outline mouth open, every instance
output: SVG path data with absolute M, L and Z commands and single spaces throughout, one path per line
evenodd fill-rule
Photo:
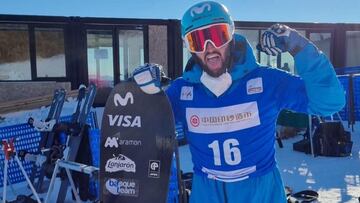
M 216 69 L 221 67 L 222 62 L 220 54 L 216 53 L 212 53 L 207 55 L 206 54 L 205 60 L 206 58 L 206 62 L 210 69 Z

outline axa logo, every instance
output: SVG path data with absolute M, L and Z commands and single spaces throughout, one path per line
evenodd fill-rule
M 105 171 L 108 172 L 112 173 L 113 172 L 123 171 L 128 172 L 136 172 L 136 165 L 134 161 L 124 155 L 120 154 L 117 156 L 113 155 L 113 158 L 109 159 L 106 164 L 105 167 Z
M 104 146 L 107 147 L 114 148 L 112 147 L 118 148 L 118 138 L 116 137 L 107 137 L 106 141 Z
M 211 8 L 210 4 L 206 3 L 204 4 L 203 4 L 199 7 L 193 7 L 190 12 L 191 16 L 194 17 L 196 15 L 203 13 L 205 10 L 210 11 L 211 9 Z
M 110 126 L 114 126 L 131 127 L 141 127 L 141 117 L 139 116 L 134 116 L 136 117 L 129 115 L 108 115 L 109 123 Z
M 124 98 L 119 94 L 117 93 L 115 93 L 114 98 L 114 103 L 117 108 L 118 105 L 125 106 L 130 102 L 130 104 L 133 104 L 134 102 L 134 98 L 132 93 L 131 92 L 127 92 Z

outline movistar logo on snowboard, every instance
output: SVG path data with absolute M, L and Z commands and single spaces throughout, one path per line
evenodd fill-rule
M 117 92 L 114 96 L 114 102 L 115 106 L 121 105 L 122 106 L 126 106 L 129 101 L 131 105 L 132 104 L 134 103 L 134 98 L 132 93 L 131 92 L 127 92 L 124 98 L 119 94 Z
M 139 192 L 139 187 L 138 182 L 137 180 L 125 179 L 121 179 L 117 180 L 117 179 L 112 178 L 107 180 L 105 185 L 107 190 L 112 194 L 114 195 L 125 196 L 138 196 Z
M 117 157 L 114 155 L 113 154 L 114 158 L 109 159 L 106 164 L 105 169 L 106 172 L 111 172 L 109 173 L 121 171 L 130 172 L 136 172 L 136 165 L 134 161 L 124 155 L 120 154 Z
M 141 118 L 140 116 L 136 116 L 134 117 L 130 115 L 108 115 L 109 123 L 110 126 L 134 127 L 141 127 Z

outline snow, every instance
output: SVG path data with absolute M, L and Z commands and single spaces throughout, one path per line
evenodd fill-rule
M 359 158 L 360 148 L 360 135 L 359 130 L 352 132 L 353 149 L 352 147 L 352 155 L 348 157 L 325 157 L 319 156 L 315 157 L 298 152 L 292 150 L 292 144 L 302 138 L 302 135 L 288 140 L 284 140 L 284 148 L 277 148 L 277 152 L 276 156 L 278 163 L 285 185 L 290 186 L 295 192 L 306 189 L 311 189 L 317 191 L 320 197 L 320 201 L 328 203 L 337 202 L 358 202 L 357 198 L 360 196 L 360 162 Z
M 65 70 L 65 54 L 60 54 L 48 58 L 44 58 L 38 57 L 37 60 L 37 77 L 63 77 L 66 75 Z M 31 79 L 30 60 L 22 61 L 17 62 L 7 63 L 0 64 L 0 80 L 27 80 Z
M 49 106 L 42 106 L 41 108 L 37 109 L 21 111 L 7 114 L 1 115 L 0 116 L 4 118 L 4 120 L 0 123 L 0 127 L 10 126 L 20 124 L 27 123 L 28 117 L 32 117 L 39 120 L 45 120 L 47 116 L 49 110 Z M 77 103 L 76 98 L 68 97 L 66 101 L 67 102 L 64 102 L 63 108 L 61 112 L 61 117 L 70 115 L 74 112 L 75 104 Z
M 356 123 L 352 136 L 353 146 L 352 151 L 352 155 L 348 157 L 316 157 L 292 150 L 292 144 L 302 138 L 301 134 L 291 139 L 282 140 L 285 148 L 280 148 L 276 143 L 276 157 L 281 174 L 285 185 L 291 187 L 295 192 L 307 189 L 311 189 L 318 192 L 320 202 L 332 203 L 343 202 L 347 203 L 358 202 L 357 198 L 360 196 L 360 124 Z M 29 116 L 35 117 L 41 119 L 45 119 L 48 111 L 48 107 L 41 107 L 43 108 L 13 113 L 1 116 L 5 117 L 4 122 L 0 123 L 0 127 L 18 124 L 26 122 Z M 191 156 L 187 145 L 179 147 L 181 169 L 185 172 L 192 171 Z M 71 115 L 74 109 L 75 99 L 70 98 L 64 104 L 62 112 L 62 116 Z M 99 124 L 101 124 L 103 108 L 96 108 Z M 343 125 L 347 127 L 346 120 Z M 26 182 L 22 183 L 25 187 Z M 31 191 L 27 191 L 27 194 Z M 351 131 L 351 129 L 346 130 Z

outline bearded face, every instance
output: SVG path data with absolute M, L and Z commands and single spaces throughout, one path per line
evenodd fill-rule
M 230 54 L 231 52 L 231 42 L 220 48 L 216 48 L 213 44 L 208 42 L 205 51 L 202 53 L 198 53 L 194 54 L 197 62 L 198 62 L 206 73 L 213 77 L 217 77 L 221 75 L 229 68 L 231 60 Z

